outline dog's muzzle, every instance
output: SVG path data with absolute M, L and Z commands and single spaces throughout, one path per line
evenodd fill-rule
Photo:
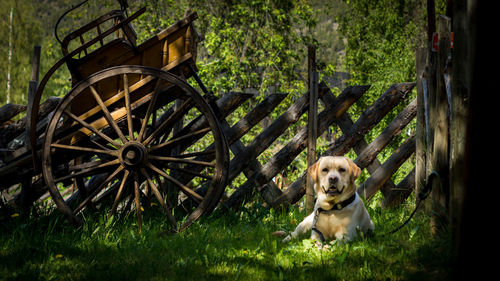
M 342 192 L 343 191 L 339 191 L 336 187 L 330 187 L 326 192 L 327 195 L 332 196 L 337 196 L 341 194 Z
M 341 194 L 343 190 L 339 190 L 339 179 L 337 176 L 333 176 L 329 178 L 329 183 L 330 185 L 327 190 L 324 190 L 327 195 L 332 196 L 337 196 Z

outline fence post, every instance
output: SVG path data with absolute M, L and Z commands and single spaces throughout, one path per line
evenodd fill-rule
M 316 160 L 316 144 L 318 125 L 318 74 L 316 70 L 316 48 L 313 46 L 308 46 L 308 67 L 309 89 L 309 99 L 308 122 L 308 131 L 307 154 L 307 164 L 308 168 L 314 164 Z M 314 181 L 308 172 L 307 177 L 306 186 L 306 210 L 308 213 L 312 211 L 314 207 Z
M 444 16 L 440 16 L 438 21 L 439 41 L 439 47 L 437 55 L 436 74 L 435 106 L 434 111 L 434 121 L 433 123 L 434 131 L 431 163 L 433 170 L 437 172 L 440 176 L 439 183 L 433 184 L 432 197 L 431 230 L 434 234 L 442 230 L 447 228 L 449 220 L 448 211 L 449 189 L 448 179 L 449 169 L 449 102 L 445 84 L 444 77 L 447 66 L 447 62 L 450 50 L 450 40 L 451 22 L 450 18 Z
M 34 52 L 32 66 L 32 71 L 31 80 L 29 81 L 28 96 L 27 113 L 26 120 L 27 120 L 26 124 L 26 128 L 25 133 L 26 131 L 25 142 L 26 146 L 28 149 L 31 147 L 30 136 L 30 124 L 29 120 L 32 118 L 31 113 L 33 105 L 34 97 L 37 90 L 39 75 L 40 62 L 41 48 L 40 46 L 34 46 Z

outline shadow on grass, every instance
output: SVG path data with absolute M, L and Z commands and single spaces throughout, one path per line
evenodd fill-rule
M 62 217 L 57 215 L 13 221 L 3 225 L 0 235 L 0 279 L 5 280 L 224 280 L 443 280 L 449 279 L 450 239 L 446 237 L 430 237 L 425 216 L 420 216 L 406 228 L 391 237 L 377 236 L 365 239 L 360 238 L 344 245 L 333 245 L 329 250 L 318 250 L 309 239 L 283 244 L 269 233 L 279 229 L 292 230 L 305 215 L 295 211 L 278 215 L 266 210 L 259 209 L 232 213 L 224 216 L 216 215 L 197 222 L 182 234 L 160 235 L 169 224 L 160 213 L 143 222 L 143 234 L 138 234 L 134 216 L 108 223 L 101 214 L 88 218 L 84 226 L 78 229 L 72 228 Z M 370 209 L 381 234 L 393 227 L 390 222 L 395 221 L 394 217 Z

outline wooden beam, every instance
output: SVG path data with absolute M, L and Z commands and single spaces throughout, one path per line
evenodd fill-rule
M 415 178 L 415 189 L 417 194 L 425 186 L 426 176 L 426 147 L 427 143 L 426 140 L 426 121 L 424 93 L 424 87 L 428 87 L 423 84 L 425 81 L 424 76 L 428 52 L 427 48 L 421 48 L 416 50 L 416 69 L 417 83 L 416 87 L 417 91 L 417 111 L 416 116 L 417 120 L 416 125 L 416 155 Z
M 234 179 L 249 163 L 250 159 L 258 157 L 270 145 L 291 125 L 297 122 L 302 115 L 306 112 L 309 105 L 308 92 L 295 101 L 293 105 L 291 106 L 267 128 L 265 129 L 257 136 L 253 140 L 242 153 L 234 156 L 233 160 L 231 160 L 228 179 L 230 181 Z M 266 181 L 261 184 L 264 184 L 268 181 Z
M 283 94 L 274 94 L 267 97 L 258 105 L 248 113 L 229 129 L 227 126 L 221 126 L 228 144 L 230 147 L 242 137 L 246 133 L 272 111 L 287 95 Z M 230 93 L 225 95 L 216 102 L 224 117 L 228 115 L 231 110 L 224 105 L 235 99 L 234 95 L 242 96 L 238 100 L 245 98 L 245 100 L 253 96 L 252 94 Z M 192 178 L 192 176 L 183 174 L 184 175 L 179 175 L 181 183 L 182 182 L 188 183 Z M 248 152 L 248 147 L 236 154 L 237 155 L 243 155 Z M 208 161 L 211 160 L 210 155 L 203 156 L 204 161 Z M 241 191 L 241 187 L 234 193 L 240 192 L 244 193 L 248 191 Z M 209 150 L 214 149 L 213 144 L 206 149 Z M 241 165 L 241 171 L 249 167 Z M 227 182 L 231 182 L 230 178 Z M 228 102 L 221 102 L 225 100 Z M 194 128 L 199 126 L 193 126 Z M 242 158 L 241 161 L 245 161 Z M 244 164 L 250 164 L 249 162 Z M 232 159 L 236 161 L 235 158 Z
M 20 113 L 26 110 L 27 106 L 9 103 L 1 107 L 0 108 L 0 125 L 4 125 L 2 124 L 9 121 L 14 117 L 16 116 Z
M 309 99 L 308 122 L 307 156 L 307 168 L 311 167 L 316 161 L 316 141 L 318 134 L 318 74 L 316 70 L 316 48 L 313 46 L 308 46 L 308 66 L 309 88 Z M 306 199 L 306 212 L 309 213 L 313 211 L 314 205 L 314 180 L 308 172 L 307 176 Z
M 435 118 L 433 123 L 434 131 L 431 162 L 433 171 L 437 171 L 440 176 L 441 188 L 433 188 L 431 194 L 432 199 L 431 214 L 431 232 L 435 234 L 439 231 L 443 230 L 447 227 L 449 220 L 448 216 L 449 184 L 449 100 L 446 89 L 446 84 L 444 80 L 445 71 L 447 70 L 447 65 L 448 57 L 451 56 L 450 51 L 450 43 L 451 19 L 445 16 L 440 16 L 438 20 L 439 40 L 439 47 L 437 61 L 436 79 L 435 102 L 434 114 Z
M 357 193 L 364 198 L 369 201 L 373 196 L 380 188 L 415 151 L 415 138 L 416 137 L 412 136 L 403 143 L 383 164 L 376 172 L 357 189 Z
M 385 197 L 382 203 L 382 207 L 393 207 L 398 205 L 404 202 L 407 198 L 415 189 L 415 169 L 413 169 L 392 191 L 389 196 Z
M 385 129 L 381 132 L 379 136 L 368 145 L 365 148 L 361 153 L 358 153 L 358 157 L 353 161 L 362 169 L 368 166 L 372 161 L 376 160 L 376 156 L 383 150 L 396 135 L 400 134 L 402 130 L 416 115 L 417 101 L 415 98 L 404 110 L 399 113 L 397 117 L 390 122 Z
M 323 154 L 328 155 L 345 155 L 357 142 L 361 140 L 366 133 L 379 123 L 381 119 L 406 97 L 414 87 L 416 83 L 402 83 L 393 85 L 370 106 L 363 112 L 361 116 L 352 127 L 337 140 L 332 148 L 329 149 Z

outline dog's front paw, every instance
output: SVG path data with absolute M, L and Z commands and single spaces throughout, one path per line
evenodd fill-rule
M 291 241 L 292 239 L 291 235 L 289 235 L 283 239 L 282 242 L 283 243 L 287 243 Z
M 316 247 L 320 250 L 323 249 L 323 243 L 321 241 L 317 240 L 315 240 L 314 243 Z
M 316 246 L 318 250 L 328 250 L 333 246 L 329 243 L 324 243 L 320 241 L 315 240 L 317 241 L 315 241 L 315 246 Z

